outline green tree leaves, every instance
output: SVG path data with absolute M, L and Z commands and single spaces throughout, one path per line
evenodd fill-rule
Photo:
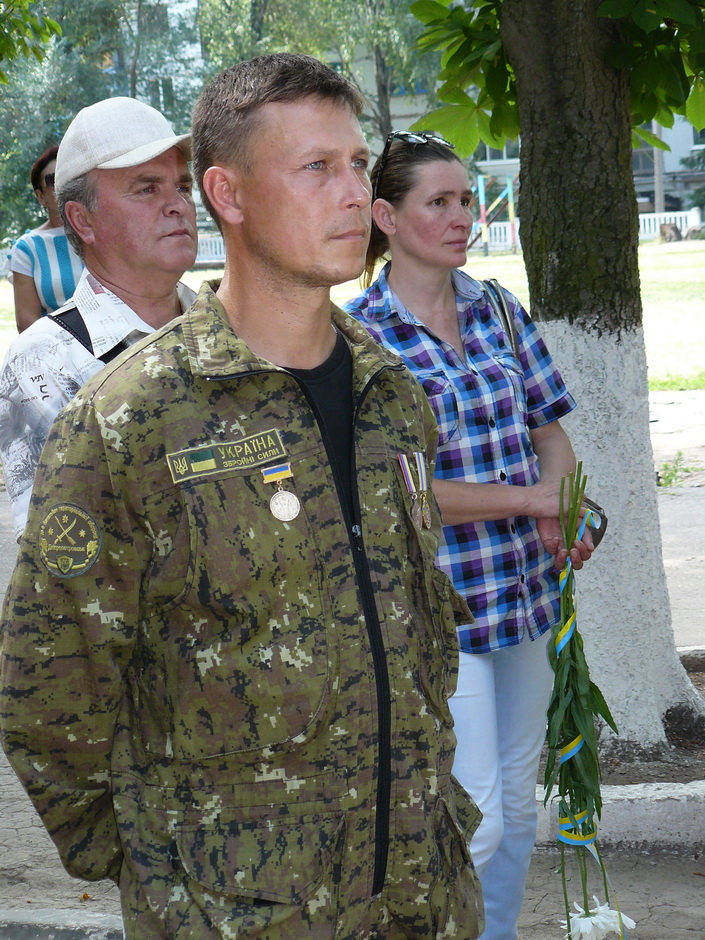
M 519 135 L 515 75 L 505 56 L 501 36 L 502 0 L 470 1 L 463 6 L 429 0 L 417 0 L 409 9 L 426 27 L 417 44 L 420 50 L 441 50 L 442 56 L 437 95 L 443 106 L 422 119 L 414 127 L 432 126 L 451 138 L 464 156 L 472 152 L 480 140 L 496 148 Z M 606 50 L 606 61 L 612 68 L 630 70 L 631 84 L 632 122 L 638 136 L 647 139 L 640 127 L 654 119 L 663 126 L 672 126 L 675 114 L 684 114 L 699 131 L 705 126 L 705 28 L 700 0 L 606 0 L 598 7 L 597 16 L 618 21 L 617 40 Z M 652 145 L 668 148 L 660 142 Z
M 695 91 L 695 104 L 688 113 L 687 103 L 695 85 L 701 83 L 705 74 L 705 28 L 701 3 L 696 0 L 607 0 L 598 7 L 597 15 L 619 21 L 621 37 L 607 52 L 607 60 L 614 68 L 630 68 L 631 74 L 632 124 L 639 125 L 654 119 L 663 126 L 671 126 L 674 114 L 685 114 L 698 130 L 705 126 L 705 109 L 699 109 L 702 91 Z
M 518 137 L 519 123 L 514 75 L 506 59 L 499 32 L 502 0 L 491 0 L 478 4 L 469 3 L 465 6 L 453 6 L 429 0 L 417 0 L 409 9 L 427 27 L 417 42 L 419 50 L 442 50 L 440 80 L 442 84 L 435 94 L 444 105 L 416 123 L 413 127 L 430 126 L 452 139 L 462 157 L 470 156 L 480 141 L 500 149 L 507 140 Z
M 3 64 L 12 61 L 20 56 L 28 58 L 32 56 L 39 62 L 43 59 L 45 46 L 54 35 L 60 35 L 61 31 L 58 23 L 42 14 L 38 4 L 29 0 L 8 0 L 0 3 L 0 83 L 7 84 L 7 75 L 3 68 Z

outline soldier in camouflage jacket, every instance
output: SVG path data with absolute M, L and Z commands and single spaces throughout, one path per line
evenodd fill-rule
M 448 702 L 456 676 L 456 624 L 470 618 L 464 603 L 434 564 L 440 521 L 431 494 L 419 518 L 399 454 L 433 467 L 437 427 L 423 392 L 402 363 L 335 307 L 329 314 L 352 359 L 355 527 L 348 531 L 316 406 L 295 374 L 256 354 L 237 334 L 213 289 L 205 284 L 192 309 L 95 376 L 58 417 L 42 457 L 19 561 L 6 599 L 0 678 L 0 724 L 5 749 L 73 876 L 119 882 L 127 940 L 250 938 L 269 940 L 476 937 L 482 926 L 482 905 L 467 846 L 480 814 L 451 775 L 454 740 Z M 296 512 L 283 512 L 270 500 L 282 491 Z

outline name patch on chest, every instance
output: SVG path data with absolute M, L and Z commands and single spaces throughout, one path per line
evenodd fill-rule
M 287 457 L 287 453 L 278 431 L 273 429 L 233 441 L 192 448 L 167 455 L 167 461 L 173 481 L 176 483 L 224 471 L 247 471 Z

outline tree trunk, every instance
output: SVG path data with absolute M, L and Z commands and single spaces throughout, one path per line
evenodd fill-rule
M 268 0 L 251 0 L 250 9 L 250 24 L 252 40 L 254 44 L 259 43 L 262 39 L 264 32 L 264 21 L 268 4 Z
M 130 64 L 129 73 L 129 97 L 137 98 L 138 65 L 139 61 L 141 40 L 142 24 L 142 0 L 138 0 L 137 5 L 135 18 L 136 24 L 135 26 L 133 51 Z
M 391 70 L 387 63 L 384 51 L 381 47 L 375 46 L 374 50 L 375 64 L 376 96 L 378 127 L 380 137 L 383 142 L 392 130 L 392 125 L 390 101 L 391 89 Z
M 579 620 L 594 680 L 602 689 L 620 729 L 619 740 L 603 735 L 603 750 L 647 757 L 658 753 L 666 747 L 664 719 L 671 706 L 685 707 L 694 715 L 703 713 L 703 702 L 693 688 L 676 654 L 662 558 L 654 466 L 648 426 L 648 393 L 638 273 L 638 219 L 632 172 L 628 74 L 605 67 L 603 56 L 608 45 L 619 40 L 619 25 L 595 15 L 600 0 L 503 0 L 501 36 L 516 77 L 521 130 L 520 203 L 522 242 L 529 283 L 532 315 L 542 322 L 542 333 L 579 406 L 564 422 L 589 479 L 588 492 L 606 508 L 610 522 L 607 536 L 590 563 L 578 576 Z

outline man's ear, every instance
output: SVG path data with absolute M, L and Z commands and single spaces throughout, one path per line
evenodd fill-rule
M 92 223 L 92 213 L 82 203 L 75 201 L 67 201 L 64 207 L 64 213 L 69 224 L 84 244 L 93 244 L 95 241 L 95 235 Z
M 393 205 L 385 200 L 380 198 L 373 203 L 372 210 L 373 219 L 378 228 L 387 236 L 396 234 L 396 227 L 395 210 Z
M 203 189 L 220 220 L 231 225 L 236 225 L 242 222 L 242 212 L 239 199 L 239 185 L 240 175 L 238 171 L 230 167 L 215 165 L 208 168 L 204 174 L 202 184 Z

